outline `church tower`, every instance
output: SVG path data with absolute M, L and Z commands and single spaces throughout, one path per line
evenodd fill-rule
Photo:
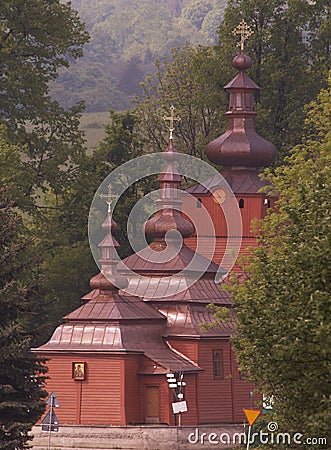
M 208 144 L 205 153 L 209 160 L 218 166 L 220 173 L 227 183 L 228 188 L 218 186 L 212 178 L 206 182 L 206 186 L 196 185 L 189 188 L 187 192 L 197 198 L 196 208 L 204 206 L 210 215 L 214 224 L 215 232 L 214 236 L 195 236 L 185 241 L 188 246 L 195 248 L 197 238 L 204 240 L 204 248 L 209 249 L 211 240 L 216 239 L 216 247 L 213 259 L 217 264 L 221 264 L 224 254 L 226 242 L 237 242 L 241 240 L 240 253 L 245 255 L 247 247 L 256 246 L 256 238 L 251 229 L 251 223 L 253 219 L 262 219 L 265 215 L 272 202 L 263 191 L 263 187 L 267 184 L 259 176 L 261 169 L 272 164 L 277 155 L 277 150 L 273 144 L 262 137 L 255 130 L 255 120 L 257 113 L 254 108 L 254 94 L 261 89 L 245 72 L 252 66 L 252 59 L 244 53 L 245 31 L 248 27 L 243 21 L 238 28 L 242 31 L 241 52 L 233 59 L 232 64 L 238 71 L 238 75 L 224 87 L 229 93 L 229 109 L 227 113 L 227 130 L 220 136 Z M 242 229 L 240 235 L 234 236 L 229 235 L 223 210 L 229 197 L 234 195 L 241 213 Z

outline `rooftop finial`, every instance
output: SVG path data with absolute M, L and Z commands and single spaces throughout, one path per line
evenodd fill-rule
M 111 190 L 111 186 L 109 183 L 108 188 L 108 194 L 99 194 L 100 198 L 106 198 L 106 202 L 108 206 L 108 208 L 107 212 L 110 213 L 111 213 L 111 206 L 114 195 L 113 197 Z
M 163 120 L 165 121 L 169 121 L 169 128 L 170 134 L 169 139 L 172 140 L 173 138 L 174 125 L 174 121 L 175 121 L 179 122 L 181 119 L 181 117 L 175 117 L 174 114 L 175 107 L 172 105 L 170 108 L 170 116 L 163 116 Z
M 249 25 L 243 20 L 239 23 L 239 24 L 232 32 L 232 34 L 236 35 L 240 35 L 240 40 L 237 45 L 240 46 L 241 51 L 245 50 L 244 49 L 244 44 L 247 39 L 254 33 Z

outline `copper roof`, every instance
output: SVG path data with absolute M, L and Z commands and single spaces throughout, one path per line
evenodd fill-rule
M 72 321 L 104 321 L 132 320 L 165 319 L 163 315 L 154 308 L 142 301 L 138 297 L 119 295 L 117 292 L 113 293 L 111 299 L 101 291 L 91 291 L 95 293 L 93 300 L 90 301 L 64 317 L 65 320 Z
M 220 172 L 227 182 L 235 194 L 255 194 L 259 193 L 260 189 L 268 185 L 268 182 L 262 181 L 256 171 L 247 169 L 237 170 L 226 168 Z M 189 193 L 195 195 L 203 194 L 207 194 L 217 187 L 219 186 L 219 176 L 214 176 L 204 182 L 204 185 L 200 184 L 193 185 L 185 191 Z
M 168 163 L 165 169 L 158 178 L 160 183 L 159 198 L 157 201 L 158 209 L 156 213 L 146 221 L 144 230 L 147 236 L 151 238 L 165 238 L 166 234 L 171 230 L 175 230 L 183 237 L 187 237 L 192 235 L 194 230 L 193 224 L 180 213 L 181 201 L 178 194 L 180 185 L 182 181 L 182 177 L 178 172 L 174 164 L 178 157 L 178 150 L 174 147 L 172 138 L 170 138 L 169 145 L 162 153 L 162 157 Z
M 219 327 L 212 326 L 214 323 L 214 317 L 215 311 L 205 305 L 187 304 L 163 304 L 159 303 L 157 306 L 162 313 L 167 317 L 167 325 L 164 333 L 164 337 L 187 337 L 194 338 L 207 337 L 228 338 L 234 334 L 235 321 L 231 307 L 229 310 L 229 320 L 223 320 Z M 211 326 L 204 332 L 201 327 L 203 323 Z
M 153 242 L 150 246 L 145 248 L 139 252 L 128 257 L 118 264 L 118 270 L 125 274 L 126 270 L 125 265 L 131 270 L 137 273 L 149 275 L 161 274 L 172 274 L 184 271 L 189 272 L 194 272 L 217 273 L 219 266 L 205 258 L 183 244 L 178 254 L 169 260 L 163 262 L 164 256 L 162 251 L 166 248 L 166 242 Z M 161 262 L 158 262 L 158 251 L 159 253 L 159 258 Z
M 102 249 L 101 262 L 101 272 L 91 279 L 92 291 L 83 298 L 89 301 L 63 318 L 68 322 L 57 327 L 49 341 L 33 351 L 40 353 L 79 352 L 101 352 L 111 354 L 122 352 L 136 352 L 148 358 L 160 367 L 158 372 L 175 370 L 190 371 L 201 370 L 198 366 L 183 355 L 171 350 L 163 340 L 163 332 L 165 327 L 166 317 L 151 305 L 142 301 L 139 297 L 120 293 L 118 287 L 126 288 L 129 282 L 118 270 L 114 255 L 114 247 L 118 245 L 112 236 L 112 230 L 116 225 L 112 218 L 109 210 L 102 227 L 107 233 L 99 245 Z
M 129 277 L 129 285 L 126 289 L 133 295 L 137 295 L 147 301 L 164 302 L 182 302 L 207 304 L 212 303 L 220 305 L 231 305 L 230 296 L 229 292 L 222 289 L 221 285 L 215 282 L 213 278 L 209 278 L 203 277 L 191 284 L 189 279 L 183 276 L 162 277 L 158 276 L 148 277 L 133 277 Z
M 192 372 L 201 370 L 199 366 L 178 352 L 174 352 L 162 339 L 162 331 L 164 327 L 156 323 L 151 323 L 147 326 L 143 326 L 138 323 L 122 324 L 118 322 L 112 323 L 68 323 L 61 325 L 56 329 L 51 338 L 46 344 L 33 351 L 40 353 L 56 353 L 65 351 L 76 352 L 104 352 L 108 353 L 125 352 L 136 352 L 144 355 L 168 371 L 179 370 Z
M 224 85 L 224 89 L 234 89 L 232 88 L 241 89 L 245 89 L 260 90 L 260 87 L 249 77 L 248 77 L 244 71 L 240 71 L 238 75 L 225 86 Z

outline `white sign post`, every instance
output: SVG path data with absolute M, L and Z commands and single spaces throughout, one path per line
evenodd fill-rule
M 59 428 L 59 423 L 56 415 L 53 409 L 55 407 L 60 407 L 60 405 L 56 396 L 55 392 L 53 391 L 50 395 L 46 402 L 46 405 L 50 407 L 49 411 L 42 421 L 42 431 L 47 431 L 49 432 L 48 439 L 48 450 L 50 450 L 51 438 L 51 431 L 58 432 Z

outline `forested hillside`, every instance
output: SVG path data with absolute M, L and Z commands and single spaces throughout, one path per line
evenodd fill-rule
M 129 108 L 132 95 L 140 92 L 139 84 L 145 76 L 154 72 L 153 60 L 170 54 L 171 48 L 184 45 L 187 41 L 192 45 L 216 43 L 216 30 L 220 23 L 227 0 L 72 0 L 72 7 L 77 10 L 91 36 L 91 40 L 84 48 L 84 58 L 71 64 L 70 69 L 63 69 L 60 77 L 52 86 L 52 95 L 65 109 L 81 100 L 86 100 L 87 111 L 107 111 L 111 109 L 120 110 Z

